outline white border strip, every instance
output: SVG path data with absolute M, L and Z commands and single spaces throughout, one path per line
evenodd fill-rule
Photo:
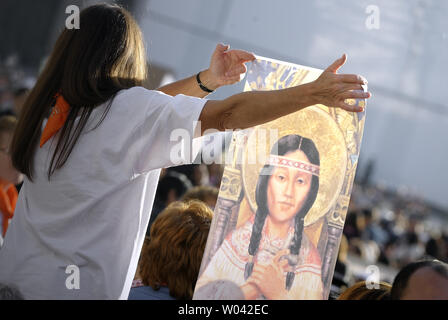
M 290 66 L 297 68 L 304 69 L 308 70 L 313 71 L 323 72 L 325 70 L 310 67 L 296 64 L 279 60 L 265 57 L 257 55 L 255 55 L 256 59 L 259 60 L 263 60 L 275 63 L 282 64 Z

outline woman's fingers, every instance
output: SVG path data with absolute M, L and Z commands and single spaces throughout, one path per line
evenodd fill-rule
M 243 63 L 255 60 L 256 58 L 254 54 L 252 53 L 241 50 L 233 50 L 236 56 L 239 60 L 240 63 Z
M 363 108 L 356 106 L 347 104 L 346 99 L 367 99 L 371 97 L 370 92 L 364 92 L 363 86 L 367 84 L 367 80 L 363 76 L 354 74 L 336 74 L 337 70 L 344 64 L 347 59 L 346 55 L 337 60 L 323 72 L 315 82 L 314 81 L 316 90 L 315 95 L 317 102 L 332 107 L 338 107 L 351 112 L 358 112 L 363 111 Z
M 346 99 L 367 99 L 371 97 L 371 96 L 370 92 L 366 92 L 359 90 L 355 90 L 351 91 L 346 91 L 340 95 L 341 98 L 345 100 Z
M 338 107 L 345 110 L 349 112 L 360 112 L 364 111 L 364 108 L 356 105 L 350 105 L 344 102 L 340 102 L 334 107 Z
M 342 82 L 349 83 L 358 83 L 362 85 L 365 84 L 367 84 L 367 81 L 363 76 L 354 74 L 339 74 L 335 76 L 337 77 L 335 78 Z
M 328 67 L 327 68 L 325 71 L 333 73 L 336 73 L 341 66 L 344 65 L 347 59 L 347 55 L 345 54 L 343 54 L 343 56 L 335 61 Z
M 244 64 L 241 64 L 237 65 L 227 72 L 226 72 L 225 76 L 228 77 L 234 77 L 243 73 L 245 73 L 247 72 L 247 68 Z
M 363 89 L 362 85 L 358 84 L 350 83 L 346 83 L 341 86 L 341 91 L 344 92 L 350 90 L 358 90 L 363 91 Z

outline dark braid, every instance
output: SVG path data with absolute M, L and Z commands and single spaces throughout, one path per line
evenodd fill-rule
M 291 244 L 289 248 L 290 250 L 290 254 L 298 257 L 292 261 L 290 260 L 288 261 L 292 271 L 287 271 L 286 282 L 286 290 L 290 290 L 294 281 L 295 275 L 294 269 L 298 263 L 298 259 L 302 238 L 302 234 L 304 226 L 304 217 L 297 215 L 295 217 L 295 226 L 294 235 L 292 239 Z
M 267 215 L 269 211 L 267 205 L 266 197 L 267 193 L 267 181 L 268 181 L 273 168 L 269 165 L 265 165 L 259 177 L 256 189 L 256 201 L 259 205 L 256 211 L 254 225 L 253 223 L 252 229 L 248 252 L 250 256 L 250 260 L 246 263 L 244 276 L 245 280 L 252 274 L 254 264 L 252 260 L 256 254 L 258 250 L 262 234 L 262 232 Z

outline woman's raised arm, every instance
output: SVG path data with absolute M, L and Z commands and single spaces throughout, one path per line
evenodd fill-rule
M 199 119 L 201 123 L 201 135 L 208 129 L 216 129 L 222 131 L 229 129 L 243 129 L 265 123 L 315 104 L 323 104 L 330 107 L 338 107 L 351 112 L 361 112 L 363 108 L 348 105 L 344 100 L 349 99 L 365 99 L 370 98 L 371 94 L 363 91 L 362 86 L 368 82 L 362 76 L 336 73 L 339 68 L 344 64 L 347 58 L 345 54 L 337 60 L 322 73 L 320 77 L 313 82 L 281 90 L 253 92 L 244 92 L 220 101 L 212 100 L 208 101 L 202 111 Z
M 230 85 L 239 82 L 247 71 L 245 63 L 254 60 L 255 56 L 251 53 L 241 50 L 229 50 L 230 46 L 225 46 L 219 43 L 212 55 L 209 68 L 199 73 L 201 83 L 207 88 L 213 91 L 224 85 Z M 210 93 L 202 89 L 197 82 L 196 75 L 190 77 L 164 86 L 157 89 L 169 95 L 174 96 L 178 94 L 182 94 L 202 98 L 206 96 Z

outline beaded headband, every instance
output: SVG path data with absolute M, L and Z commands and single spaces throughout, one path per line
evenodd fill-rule
M 269 160 L 269 164 L 273 166 L 283 167 L 287 168 L 291 168 L 317 176 L 319 176 L 320 168 L 320 166 L 319 166 L 298 160 L 289 158 L 287 157 L 272 155 L 270 155 Z

